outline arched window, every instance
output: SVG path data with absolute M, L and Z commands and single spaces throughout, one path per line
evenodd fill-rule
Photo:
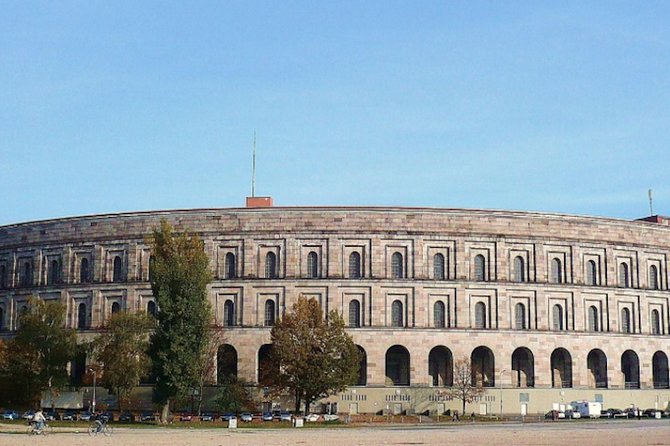
M 235 312 L 234 305 L 233 301 L 229 299 L 224 304 L 224 326 L 232 326 L 236 325 L 235 322 Z
M 392 279 L 401 279 L 404 277 L 403 258 L 402 254 L 396 251 L 392 256 L 392 263 L 391 267 L 392 271 Z
M 559 284 L 563 282 L 563 272 L 561 260 L 557 258 L 553 258 L 551 262 L 551 282 L 554 283 Z
M 354 299 L 349 302 L 349 327 L 355 328 L 360 327 L 360 305 L 359 301 Z
M 236 265 L 235 256 L 232 252 L 228 252 L 225 256 L 224 265 L 224 277 L 227 279 L 231 279 L 236 277 Z
M 119 313 L 120 311 L 120 305 L 118 302 L 114 302 L 111 307 L 111 313 L 114 314 Z
M 439 328 L 445 328 L 445 304 L 441 301 L 437 301 L 434 305 L 433 315 L 434 317 L 434 327 Z
M 156 316 L 157 310 L 156 303 L 152 300 L 151 300 L 147 302 L 147 314 L 150 315 L 154 317 Z
M 627 263 L 622 263 L 620 264 L 619 265 L 619 286 L 622 287 L 628 288 L 630 286 L 629 275 L 629 268 Z
M 484 281 L 486 278 L 485 272 L 486 268 L 484 255 L 478 254 L 474 260 L 474 273 L 476 281 Z
M 23 266 L 23 273 L 21 277 L 21 285 L 25 287 L 33 285 L 32 284 L 32 264 L 29 262 L 25 262 Z
M 526 319 L 526 310 L 525 305 L 521 303 L 517 303 L 515 306 L 515 329 L 525 330 L 527 328 Z
M 275 307 L 275 302 L 272 300 L 267 300 L 265 303 L 265 318 L 264 325 L 267 326 L 273 326 L 275 323 L 275 314 L 276 316 Z
M 552 322 L 553 330 L 560 331 L 564 330 L 564 322 L 563 309 L 561 305 L 555 304 L 552 309 L 552 317 L 553 321 Z
M 594 260 L 590 260 L 587 262 L 586 271 L 586 284 L 589 285 L 593 286 L 597 285 L 597 268 L 596 263 Z
M 318 256 L 316 252 L 310 251 L 307 257 L 307 274 L 309 278 L 319 278 L 318 260 Z
M 627 308 L 623 308 L 621 312 L 621 331 L 625 333 L 631 333 L 630 312 L 631 311 Z
M 445 259 L 443 254 L 438 253 L 434 255 L 433 263 L 434 269 L 434 280 L 445 280 Z
M 81 330 L 87 328 L 87 311 L 86 304 L 81 302 L 78 306 L 77 328 Z
M 658 270 L 656 266 L 655 265 L 651 265 L 649 269 L 649 288 L 653 289 L 655 290 L 659 288 L 658 281 Z
M 80 271 L 79 269 L 80 277 L 80 283 L 88 283 L 89 281 L 90 276 L 89 267 L 89 262 L 88 258 L 83 258 L 81 259 L 80 264 Z
M 3 289 L 7 287 L 7 278 L 6 269 L 5 265 L 0 265 L 0 289 Z
M 403 305 L 400 300 L 395 300 L 392 304 L 392 327 L 404 327 L 403 320 Z
M 353 279 L 357 279 L 362 277 L 361 264 L 361 255 L 357 252 L 352 252 L 349 256 L 349 278 Z
M 475 328 L 482 329 L 487 328 L 486 307 L 483 302 L 478 302 L 475 306 Z
M 514 282 L 525 282 L 525 270 L 524 259 L 520 256 L 516 256 L 513 263 L 514 269 Z
M 115 256 L 114 260 L 113 261 L 113 274 L 112 281 L 115 282 L 120 282 L 123 280 L 122 275 L 122 260 L 120 256 Z
M 661 334 L 661 330 L 659 312 L 658 310 L 654 309 L 651 313 L 651 332 L 653 335 L 657 335 Z
M 265 271 L 265 278 L 272 279 L 277 278 L 277 267 L 276 256 L 274 252 L 269 252 L 266 254 Z
M 50 266 L 47 277 L 47 285 L 54 285 L 59 283 L 60 264 L 58 260 L 53 260 L 50 262 Z
M 589 307 L 588 312 L 588 330 L 593 332 L 598 331 L 599 331 L 599 324 L 598 309 L 593 305 Z

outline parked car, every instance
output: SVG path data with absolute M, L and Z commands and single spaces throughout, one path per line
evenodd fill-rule
M 657 409 L 650 408 L 645 410 L 644 409 L 643 416 L 646 416 L 650 418 L 655 418 L 657 410 Z
M 324 416 L 323 414 L 324 421 L 329 422 L 335 421 L 339 420 L 339 416 L 335 414 L 325 414 Z
M 189 422 L 193 421 L 193 415 L 189 413 L 182 413 L 179 418 L 180 421 L 183 422 Z
M 224 413 L 221 417 L 222 421 L 229 421 L 236 418 L 236 416 L 234 413 L 226 412 L 228 413 Z
M 44 416 L 47 421 L 49 421 L 60 420 L 61 418 L 60 414 L 55 410 L 51 409 L 44 412 Z
M 309 414 L 305 417 L 305 421 L 308 422 L 317 422 L 320 418 L 321 416 L 318 414 Z
M 240 417 L 241 421 L 246 422 L 252 422 L 253 418 L 252 414 L 248 412 L 245 412 L 240 415 Z
M 34 410 L 29 410 L 25 412 L 24 412 L 22 416 L 22 418 L 29 421 L 33 419 L 35 412 Z
M 110 411 L 105 411 L 97 416 L 96 418 L 101 420 L 103 419 L 109 422 L 113 422 L 114 420 L 114 416 L 112 412 Z
M 72 410 L 69 410 L 65 411 L 62 417 L 62 420 L 67 421 L 77 421 L 78 418 L 77 413 L 76 411 Z
M 151 412 L 143 412 L 140 416 L 140 422 L 151 422 L 156 421 L 156 416 Z
M 262 421 L 271 421 L 273 420 L 273 416 L 271 412 L 264 412 L 261 417 Z
M 562 411 L 552 410 L 551 410 L 545 414 L 545 419 L 555 419 L 553 418 L 560 419 L 565 419 L 566 417 L 566 413 Z
M 635 418 L 638 414 L 638 409 L 634 408 L 627 408 L 625 409 L 624 409 L 623 413 L 626 414 L 627 418 Z
M 292 419 L 292 415 L 288 412 L 285 411 L 280 413 L 280 421 L 289 421 L 289 423 Z
M 135 417 L 132 412 L 128 411 L 124 411 L 120 414 L 119 418 L 119 422 L 123 422 L 128 423 L 133 422 L 135 421 Z
M 12 410 L 5 410 L 2 415 L 2 419 L 11 421 L 19 419 L 19 415 L 16 411 Z
M 573 410 L 566 410 L 564 414 L 564 417 L 567 419 L 579 419 L 582 417 L 581 416 L 580 412 Z
M 214 415 L 210 412 L 203 412 L 200 417 L 200 421 L 203 422 L 213 422 L 214 420 Z
M 92 417 L 92 415 L 90 411 L 84 411 L 79 415 L 79 419 L 82 421 L 90 421 Z

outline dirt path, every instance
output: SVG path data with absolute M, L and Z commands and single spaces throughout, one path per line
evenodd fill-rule
M 439 445 L 449 444 L 462 445 L 496 445 L 560 446 L 573 445 L 606 446 L 670 445 L 670 420 L 630 421 L 559 423 L 475 425 L 466 424 L 458 425 L 331 428 L 323 429 L 241 429 L 234 431 L 223 429 L 139 429 L 117 428 L 111 437 L 89 437 L 86 433 L 58 432 L 47 437 L 29 436 L 20 432 L 0 434 L 0 445 L 15 446 L 29 445 L 72 446 L 108 445 L 113 446 L 154 446 L 163 445 L 186 446 L 226 446 L 315 445 L 320 446 L 343 445 Z

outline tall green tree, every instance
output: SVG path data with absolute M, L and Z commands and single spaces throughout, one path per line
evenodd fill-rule
M 271 331 L 272 347 L 271 354 L 275 365 L 274 372 L 264 377 L 275 390 L 282 389 L 289 390 L 296 400 L 296 412 L 303 401 L 306 414 L 313 401 L 343 390 L 348 386 L 356 383 L 358 379 L 360 354 L 351 337 L 346 333 L 343 319 L 333 310 L 325 321 L 318 301 L 300 296 L 293 307 L 293 311 L 276 324 Z
M 6 344 L 5 355 L 12 360 L 7 362 L 2 374 L 5 381 L 10 384 L 6 389 L 10 392 L 9 399 L 16 404 L 36 404 L 40 401 L 42 392 L 48 390 L 52 399 L 58 396 L 60 389 L 68 383 L 67 363 L 74 358 L 76 343 L 76 335 L 74 329 L 65 328 L 65 306 L 58 301 L 46 301 L 38 299 L 30 299 L 28 311 L 20 315 L 18 328 L 15 337 Z
M 155 321 L 144 313 L 133 313 L 121 312 L 113 315 L 106 326 L 106 332 L 98 336 L 94 343 L 94 355 L 103 372 L 102 377 L 102 383 L 108 388 L 114 391 L 118 398 L 118 409 L 122 411 L 122 405 L 129 402 L 131 392 L 140 382 L 141 378 L 147 376 L 150 370 L 151 361 L 148 355 L 149 339 L 149 330 L 153 328 Z
M 171 225 L 163 220 L 158 228 L 153 229 L 151 243 L 154 260 L 151 264 L 151 287 L 158 306 L 157 325 L 151 340 L 150 352 L 157 382 L 156 387 L 157 400 L 163 405 L 162 421 L 167 422 L 171 401 L 182 398 L 187 398 L 199 384 L 203 362 L 202 357 L 207 351 L 209 331 L 212 316 L 207 294 L 207 286 L 212 277 L 209 267 L 209 260 L 204 250 L 204 245 L 201 239 L 195 235 L 175 234 Z

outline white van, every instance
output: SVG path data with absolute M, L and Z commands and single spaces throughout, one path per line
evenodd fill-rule
M 598 402 L 580 401 L 572 401 L 571 405 L 574 411 L 580 413 L 581 417 L 586 418 L 599 418 L 601 414 L 602 407 L 602 403 Z

